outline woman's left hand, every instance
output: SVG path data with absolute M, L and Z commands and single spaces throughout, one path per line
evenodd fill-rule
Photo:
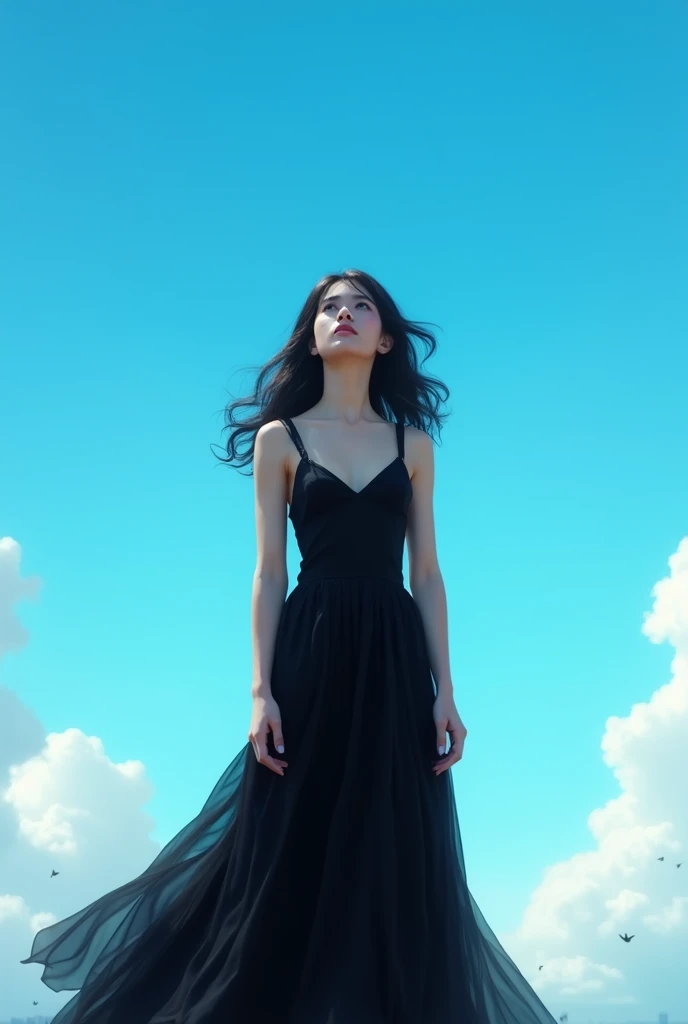
M 433 760 L 433 766 L 436 776 L 447 770 L 462 758 L 464 743 L 467 734 L 467 730 L 462 721 L 454 702 L 453 697 L 439 695 L 436 699 L 433 706 L 433 716 L 437 730 L 437 744 L 438 750 L 446 744 L 446 732 L 451 735 L 451 744 L 449 750 L 444 754 Z

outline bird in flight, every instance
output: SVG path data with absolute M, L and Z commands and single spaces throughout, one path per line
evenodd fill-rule
M 53 877 L 58 875 L 60 873 L 53 869 L 50 877 L 52 878 Z
M 624 932 L 624 935 L 619 935 L 620 938 L 627 943 L 630 942 L 634 935 L 628 936 L 628 934 Z

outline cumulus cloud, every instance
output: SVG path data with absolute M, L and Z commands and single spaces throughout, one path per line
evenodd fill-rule
M 648 701 L 633 705 L 628 715 L 608 718 L 601 744 L 602 758 L 617 780 L 620 793 L 590 813 L 587 823 L 597 849 L 576 855 L 545 870 L 543 880 L 532 895 L 519 927 L 512 933 L 497 936 L 517 963 L 542 965 L 529 980 L 548 1005 L 565 1002 L 572 1017 L 578 1009 L 602 1019 L 615 1019 L 614 1007 L 627 1006 L 635 1019 L 654 1019 L 659 1007 L 684 1020 L 688 1017 L 688 986 L 685 979 L 688 956 L 688 774 L 685 763 L 688 744 L 688 538 L 684 538 L 669 560 L 669 575 L 653 586 L 653 607 L 645 616 L 641 631 L 655 644 L 668 642 L 675 648 L 670 679 L 653 693 Z M 635 935 L 629 944 L 618 938 L 623 934 Z
M 669 680 L 625 715 L 607 719 L 600 754 L 618 782 L 619 794 L 589 814 L 588 826 L 596 848 L 546 868 L 516 931 L 498 937 L 518 965 L 543 965 L 528 978 L 549 1007 L 562 1006 L 574 1020 L 654 1019 L 659 1007 L 686 1020 L 685 968 L 688 963 L 688 862 L 688 776 L 682 758 L 688 742 L 688 537 L 669 560 L 669 574 L 652 589 L 653 605 L 641 628 L 651 643 L 671 643 L 675 650 Z M 160 850 L 150 837 L 154 822 L 143 810 L 153 791 L 141 761 L 112 762 L 99 739 L 76 728 L 46 734 L 37 716 L 10 691 L 0 687 L 0 990 L 3 994 L 0 1016 L 28 1015 L 32 998 L 39 998 L 41 1013 L 53 1014 L 72 994 L 54 994 L 39 983 L 39 965 L 19 966 L 37 930 L 70 914 L 143 871 Z M 19 546 L 5 538 L 0 549 L 0 641 L 6 650 L 18 650 L 27 640 L 16 620 L 16 603 L 37 594 L 41 581 L 19 581 Z M 56 886 L 52 869 L 57 868 L 70 885 Z M 617 936 L 626 933 L 635 937 L 627 944 Z
M 141 761 L 114 762 L 106 756 L 101 740 L 72 727 L 63 733 L 46 735 L 40 750 L 19 764 L 0 764 L 0 779 L 6 779 L 1 800 L 11 812 L 14 823 L 10 841 L 0 855 L 0 949 L 0 992 L 14 994 L 11 1012 L 19 1016 L 19 1005 L 28 1006 L 28 993 L 39 999 L 43 1012 L 55 1013 L 71 995 L 53 993 L 40 983 L 41 965 L 19 965 L 29 955 L 33 937 L 39 929 L 66 917 L 142 872 L 159 852 L 160 845 L 149 838 L 155 821 L 142 809 L 154 792 Z M 32 716 L 15 700 L 13 725 L 21 732 L 23 723 Z M 58 869 L 61 885 L 51 874 Z M 4 1005 L 0 1010 L 9 1017 Z
M 143 808 L 154 792 L 142 761 L 113 762 L 107 755 L 99 738 L 72 727 L 61 733 L 46 733 L 37 716 L 10 689 L 0 687 L 0 1020 L 34 1015 L 33 999 L 38 999 L 40 1013 L 52 1017 L 74 993 L 54 993 L 40 982 L 41 965 L 19 965 L 29 954 L 36 931 L 79 910 L 102 894 L 139 875 L 160 851 L 160 844 L 149 838 L 155 823 Z M 16 603 L 39 593 L 41 580 L 19 581 L 20 547 L 14 540 L 0 539 L 0 588 L 0 655 L 24 646 L 27 634 L 16 622 Z
M 28 632 L 21 624 L 16 614 L 15 607 L 20 601 L 28 599 L 36 600 L 42 587 L 42 580 L 37 576 L 21 579 L 19 571 L 21 552 L 20 545 L 11 537 L 1 537 L 0 542 L 0 657 L 9 651 L 20 650 L 28 641 Z

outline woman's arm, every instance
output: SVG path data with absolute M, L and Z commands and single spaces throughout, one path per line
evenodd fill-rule
M 407 527 L 407 537 L 409 560 L 409 581 L 411 591 L 420 611 L 424 626 L 433 676 L 435 680 L 438 695 L 452 696 L 453 690 L 449 660 L 447 606 L 445 589 L 437 558 L 433 508 L 434 470 L 434 454 L 432 439 L 421 430 L 408 427 L 406 431 L 412 472 L 413 497 L 409 509 Z
M 407 533 L 409 554 L 410 586 L 422 618 L 432 672 L 437 689 L 433 710 L 439 758 L 432 763 L 436 776 L 445 772 L 462 758 L 467 730 L 455 706 L 449 660 L 446 593 L 436 554 L 433 506 L 434 456 L 431 438 L 423 432 L 412 428 L 406 428 L 411 435 L 409 449 L 413 495 L 409 510 Z M 446 750 L 446 733 L 451 737 L 450 749 Z
M 253 580 L 251 613 L 253 658 L 252 697 L 271 697 L 271 675 L 277 627 L 288 588 L 288 578 L 286 562 L 286 521 L 287 486 L 286 463 L 286 431 L 278 420 L 261 426 L 256 435 L 254 462 L 255 513 L 257 544 L 257 560 Z

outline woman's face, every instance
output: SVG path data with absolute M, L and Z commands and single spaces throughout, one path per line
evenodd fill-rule
M 318 307 L 314 324 L 314 342 L 311 346 L 311 353 L 320 355 L 323 359 L 337 358 L 341 355 L 372 359 L 378 352 L 382 353 L 391 349 L 391 340 L 382 335 L 382 326 L 380 316 L 375 304 L 362 289 L 348 281 L 339 281 L 326 288 Z M 339 326 L 349 326 L 356 332 L 336 330 Z

